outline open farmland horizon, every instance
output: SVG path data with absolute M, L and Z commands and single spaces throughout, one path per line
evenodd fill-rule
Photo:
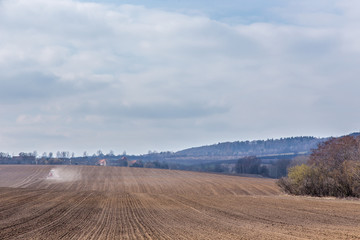
M 282 194 L 273 179 L 263 179 L 169 170 L 115 167 L 75 166 L 50 166 L 0 165 L 0 239 L 174 239 L 296 239 L 300 238 L 313 239 L 347 239 L 360 237 L 360 204 L 358 200 L 349 200 L 330 198 L 297 197 Z
M 175 152 L 153 152 L 149 151 L 148 154 L 136 155 L 131 155 L 124 152 L 121 154 L 116 154 L 112 151 L 104 153 L 99 149 L 95 154 L 91 154 L 84 152 L 83 156 L 76 156 L 68 151 L 57 151 L 56 154 L 51 152 L 39 154 L 37 151 L 27 153 L 21 152 L 18 156 L 5 153 L 0 153 L 0 164 L 22 164 L 45 165 L 97 165 L 138 167 L 168 169 L 197 171 L 208 172 L 219 172 L 227 174 L 239 174 L 243 173 L 252 174 L 259 174 L 265 177 L 278 178 L 285 176 L 287 173 L 287 168 L 291 161 L 304 162 L 314 149 L 321 143 L 331 138 L 303 137 L 294 137 L 274 139 L 246 141 L 224 142 L 211 145 L 190 148 Z M 246 172 L 242 171 L 239 165 L 246 158 L 255 158 L 250 164 L 259 166 L 255 167 L 246 167 Z M 348 136 L 359 136 L 358 131 Z
M 6 149 L 1 149 L 0 157 L 23 155 L 30 155 L 38 158 L 51 157 L 66 158 L 98 156 L 136 156 L 159 155 L 166 155 L 194 157 L 209 156 L 243 156 L 252 155 L 263 156 L 288 153 L 308 153 L 320 143 L 334 137 L 334 136 L 321 137 L 309 136 L 290 136 L 292 137 L 269 138 L 265 139 L 249 140 L 224 141 L 211 144 L 202 144 L 196 146 L 192 146 L 174 151 L 167 150 L 161 151 L 153 150 L 149 150 L 145 153 L 129 153 L 125 150 L 121 151 L 115 151 L 111 149 L 107 152 L 100 148 L 95 151 L 91 152 L 87 150 L 74 152 L 74 151 L 62 149 L 54 150 L 47 149 L 47 151 L 42 152 L 35 148 L 31 151 L 27 152 L 25 151 L 9 153 Z M 360 135 L 360 132 L 354 132 L 341 136 L 356 136 Z
M 360 1 L 352 0 L 313 1 L 261 0 L 250 1 L 242 0 L 150 0 L 0 0 L 0 240 L 37 239 L 95 240 L 110 239 L 187 239 L 360 239 L 360 199 L 320 198 L 288 195 L 284 193 L 318 196 L 360 197 L 360 131 L 359 127 L 360 85 Z M 338 142 L 338 137 L 351 132 L 357 139 L 348 136 Z

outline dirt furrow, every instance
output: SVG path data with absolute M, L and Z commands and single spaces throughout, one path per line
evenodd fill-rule
M 38 236 L 38 239 L 45 235 L 51 235 L 53 239 L 58 239 L 62 233 L 63 229 L 67 229 L 67 225 L 76 217 L 74 216 L 79 216 L 79 212 L 82 211 L 82 207 L 84 202 L 93 194 L 89 193 L 81 193 L 71 198 L 67 199 L 67 207 L 60 210 L 55 215 L 58 216 L 51 221 L 38 226 L 37 228 L 25 234 L 19 236 L 21 237 L 28 238 L 25 236 Z

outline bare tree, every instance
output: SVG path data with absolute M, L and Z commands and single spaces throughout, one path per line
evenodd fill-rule
M 70 154 L 68 151 L 62 151 L 61 153 L 61 157 L 64 158 L 69 158 Z
M 103 152 L 100 150 L 97 151 L 97 156 L 103 156 Z

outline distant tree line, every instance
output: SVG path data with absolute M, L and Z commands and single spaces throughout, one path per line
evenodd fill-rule
M 259 158 L 255 156 L 250 156 L 248 157 L 244 157 L 237 160 L 235 162 L 231 161 L 230 162 L 224 161 L 210 162 L 191 165 L 169 163 L 169 168 L 172 169 L 184 170 L 191 171 L 210 172 L 227 174 L 238 175 L 249 174 L 266 177 L 275 178 L 279 178 L 287 175 L 288 167 L 299 162 L 303 162 L 302 158 L 306 159 L 306 156 L 299 156 L 292 159 L 288 158 L 281 159 L 277 159 L 266 164 Z
M 161 152 L 163 153 L 152 152 L 146 155 L 134 156 L 127 156 L 125 151 L 122 155 L 115 155 L 113 150 L 106 154 L 99 150 L 94 154 L 89 154 L 85 151 L 81 157 L 75 157 L 75 154 L 68 151 L 58 151 L 54 154 L 51 152 L 38 155 L 36 151 L 27 153 L 22 152 L 17 156 L 12 156 L 7 153 L 0 153 L 0 164 L 27 164 L 50 165 L 98 165 L 99 160 L 106 159 L 108 166 L 133 167 L 146 168 L 172 169 L 181 170 L 222 173 L 229 174 L 249 174 L 260 175 L 266 177 L 278 178 L 287 175 L 287 167 L 292 163 L 291 159 L 282 159 L 276 160 L 270 163 L 264 164 L 261 159 L 254 156 L 239 158 L 235 163 L 228 163 L 223 161 L 213 162 L 204 162 L 199 164 L 183 163 L 173 162 L 164 160 L 164 156 L 168 157 L 174 154 L 170 152 Z
M 12 156 L 7 153 L 0 152 L 0 164 L 26 164 L 49 165 L 98 165 L 99 160 L 104 159 L 108 162 L 107 166 L 134 167 L 154 168 L 165 169 L 169 169 L 169 164 L 163 161 L 155 160 L 149 160 L 145 158 L 144 161 L 140 159 L 139 160 L 140 156 L 132 156 L 120 155 L 116 156 L 111 150 L 108 154 L 103 154 L 101 150 L 99 150 L 94 154 L 89 156 L 85 151 L 82 157 L 75 157 L 75 154 L 67 151 L 57 151 L 55 155 L 51 152 L 47 153 L 43 153 L 40 157 L 36 151 L 28 153 L 22 152 L 17 156 Z M 123 154 L 126 154 L 125 150 Z M 155 159 L 153 156 L 151 159 Z

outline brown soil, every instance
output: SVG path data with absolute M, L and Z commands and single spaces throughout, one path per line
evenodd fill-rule
M 110 167 L 70 166 L 0 166 L 0 239 L 360 239 L 360 200 L 343 200 L 331 198 L 317 198 L 288 196 L 281 193 L 273 180 L 267 179 L 239 177 L 181 171 Z M 46 178 L 53 167 L 59 176 L 54 179 Z

